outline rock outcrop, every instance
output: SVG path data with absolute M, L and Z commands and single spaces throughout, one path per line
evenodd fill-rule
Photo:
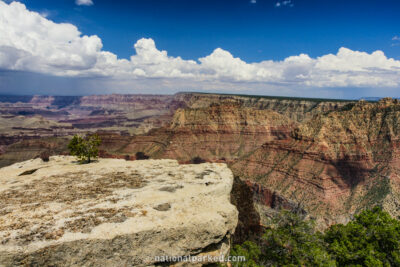
M 340 110 L 317 115 L 311 120 L 302 124 L 293 131 L 289 139 L 267 142 L 253 153 L 236 162 L 231 166 L 234 174 L 256 186 L 259 193 L 266 190 L 283 198 L 298 203 L 312 216 L 316 217 L 322 227 L 334 223 L 343 223 L 348 221 L 352 215 L 367 207 L 380 205 L 395 217 L 400 216 L 400 104 L 398 100 L 384 99 L 377 103 L 369 103 L 362 101 L 344 107 Z M 269 205 L 265 197 L 259 197 L 260 202 Z
M 43 162 L 39 159 L 19 163 L 0 169 L 0 266 L 149 266 L 162 263 L 163 259 L 182 256 L 219 256 L 229 252 L 229 240 L 237 224 L 238 212 L 230 202 L 230 196 L 233 180 L 232 174 L 225 164 L 213 163 L 194 165 L 179 165 L 175 160 L 159 160 L 129 161 L 114 159 L 102 159 L 94 163 L 80 165 L 74 162 L 72 157 L 58 156 L 50 158 L 50 162 Z

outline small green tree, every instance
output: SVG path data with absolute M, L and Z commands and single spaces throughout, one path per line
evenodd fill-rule
M 71 140 L 68 146 L 69 151 L 70 149 L 70 154 L 77 157 L 81 163 L 85 162 L 90 163 L 92 158 L 96 158 L 98 155 L 98 148 L 101 143 L 101 141 L 97 134 L 92 134 L 94 135 L 87 135 L 84 137 L 77 135 L 74 136 Z
M 263 254 L 261 258 L 266 265 L 291 266 L 336 266 L 335 262 L 326 250 L 326 248 L 320 233 L 315 231 L 315 222 L 312 220 L 305 219 L 303 215 L 283 210 L 278 214 L 274 220 L 274 227 L 267 229 L 263 237 L 264 246 L 262 247 Z

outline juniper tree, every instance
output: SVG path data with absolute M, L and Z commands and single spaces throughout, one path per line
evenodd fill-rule
M 98 155 L 98 148 L 101 143 L 101 141 L 97 134 L 93 134 L 91 135 L 87 135 L 83 137 L 79 135 L 75 135 L 71 140 L 68 146 L 69 151 L 70 149 L 70 154 L 77 157 L 81 163 L 85 162 L 90 163 L 92 158 L 96 158 Z

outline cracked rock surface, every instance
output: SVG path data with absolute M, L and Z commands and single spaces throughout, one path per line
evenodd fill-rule
M 54 156 L 47 162 L 36 159 L 19 163 L 0 169 L 0 266 L 36 265 L 43 266 L 90 266 L 94 265 L 109 266 L 149 266 L 157 264 L 157 256 L 219 255 L 229 252 L 229 239 L 237 224 L 238 212 L 230 202 L 230 196 L 233 180 L 232 173 L 225 164 L 215 163 L 208 163 L 196 165 L 180 165 L 174 160 L 160 160 L 128 161 L 117 159 L 102 159 L 90 164 L 77 164 L 72 157 L 62 156 Z M 204 179 L 197 179 L 201 175 Z

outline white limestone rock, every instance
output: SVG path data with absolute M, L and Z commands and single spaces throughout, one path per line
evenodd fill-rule
M 160 160 L 128 161 L 117 159 L 102 159 L 90 164 L 77 164 L 72 157 L 57 156 L 44 163 L 41 159 L 29 160 L 0 169 L 0 266 L 16 266 L 20 265 L 47 266 L 147 266 L 157 264 L 157 256 L 161 256 L 217 255 L 229 253 L 229 237 L 233 233 L 238 221 L 238 212 L 230 202 L 230 193 L 233 181 L 232 173 L 225 164 L 209 163 L 194 165 L 180 165 L 174 160 Z

